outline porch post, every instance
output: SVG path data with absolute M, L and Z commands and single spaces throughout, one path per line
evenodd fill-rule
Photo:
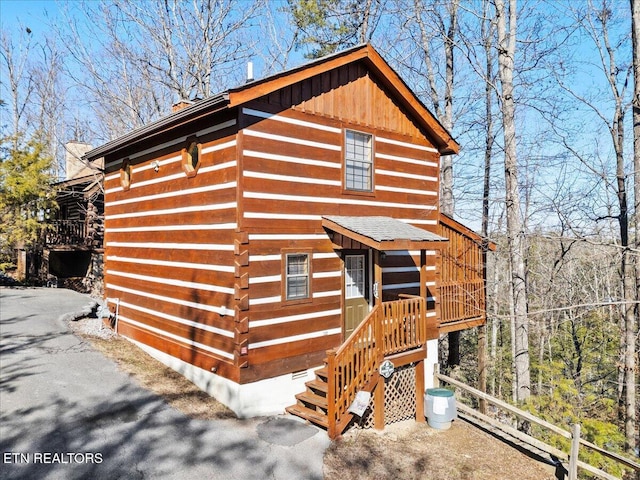
M 327 380 L 328 385 L 327 394 L 327 402 L 328 434 L 329 438 L 333 440 L 339 436 L 341 432 L 338 433 L 336 417 L 336 399 L 337 395 L 336 388 L 336 377 L 335 373 L 336 369 L 336 363 L 335 359 L 336 355 L 336 348 L 327 351 L 327 369 L 328 373 Z
M 378 374 L 378 378 L 374 393 L 374 428 L 377 430 L 383 430 L 385 425 L 384 398 L 385 400 L 385 379 L 382 375 Z M 375 348 L 375 354 L 377 358 L 376 365 L 377 365 L 376 369 L 381 365 L 384 359 L 382 318 L 385 316 L 381 312 L 382 308 L 381 306 L 376 317 L 374 326 Z M 377 249 L 375 254 L 378 254 Z
M 374 393 L 374 403 L 375 407 L 374 412 L 374 428 L 377 430 L 384 430 L 385 424 L 384 406 L 385 392 L 385 378 L 380 374 L 376 385 Z
M 426 284 L 427 280 L 426 259 L 426 250 L 422 249 L 420 252 L 420 294 L 419 292 L 420 297 L 425 299 L 426 303 L 427 291 Z
M 374 284 L 377 284 L 377 289 L 378 295 L 374 299 L 374 307 L 382 303 L 382 256 L 380 251 L 376 249 L 373 250 L 374 256 Z
M 425 370 L 424 359 L 416 363 L 415 370 L 415 378 L 416 412 L 416 416 L 415 421 L 418 423 L 424 423 L 425 421 L 424 403 L 425 381 Z

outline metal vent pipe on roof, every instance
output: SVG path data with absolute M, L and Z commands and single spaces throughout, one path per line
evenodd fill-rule
M 253 66 L 253 62 L 249 61 L 247 64 L 247 76 L 246 81 L 247 83 L 253 81 L 254 79 Z

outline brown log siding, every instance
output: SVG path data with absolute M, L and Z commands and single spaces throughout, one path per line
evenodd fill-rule
M 237 178 L 236 147 L 232 144 L 220 150 L 217 146 L 236 141 L 227 129 L 221 137 L 202 141 L 200 167 L 195 177 L 187 178 L 182 166 L 181 142 L 173 148 L 152 152 L 132 160 L 132 183 L 128 192 L 121 189 L 118 171 L 114 169 L 106 175 L 105 236 L 105 291 L 108 298 L 119 299 L 119 332 L 209 371 L 213 368 L 220 373 L 237 381 L 238 376 L 232 362 L 235 348 L 234 331 L 234 258 L 233 251 L 237 194 L 235 183 Z M 175 248 L 179 244 L 215 244 L 216 248 Z M 161 162 L 156 173 L 152 166 L 153 161 Z
M 132 182 L 130 190 L 122 192 L 114 158 L 106 160 L 113 165 L 106 178 L 106 297 L 120 298 L 121 332 L 188 362 L 242 383 L 300 370 L 319 364 L 328 350 L 342 342 L 342 264 L 321 224 L 320 215 L 387 215 L 435 231 L 438 214 L 438 155 L 433 146 L 360 64 L 352 64 L 284 88 L 244 107 L 255 111 L 275 113 L 289 122 L 239 112 L 238 126 L 247 127 L 239 135 L 212 134 L 202 141 L 202 150 L 234 140 L 235 146 L 202 155 L 198 175 L 188 179 L 182 170 L 181 143 L 132 159 Z M 365 194 L 343 190 L 343 147 L 345 127 L 374 135 L 374 191 Z M 308 302 L 291 304 L 282 299 L 282 249 L 312 252 L 312 295 Z M 419 293 L 419 253 L 388 254 L 383 269 L 383 300 L 397 298 L 398 293 Z M 187 243 L 220 245 L 216 250 L 192 250 L 170 246 Z M 221 229 L 166 229 L 174 225 L 232 225 Z M 214 185 L 221 188 L 185 195 L 154 197 Z M 196 342 L 218 350 L 221 356 L 197 346 Z M 162 163 L 157 174 L 150 165 L 155 159 Z M 235 313 L 222 315 L 212 308 L 221 308 Z M 435 256 L 427 256 L 430 267 L 435 267 Z M 192 268 L 181 264 L 200 264 L 208 268 Z M 334 129 L 313 128 L 300 121 Z M 260 236 L 265 234 L 280 235 L 272 240 Z M 437 279 L 432 268 L 427 281 Z M 208 285 L 208 289 L 198 288 L 192 284 Z M 152 183 L 166 176 L 170 180 Z M 283 142 L 273 135 L 289 139 Z M 224 168 L 214 168 L 232 162 Z
M 292 372 L 316 365 L 327 347 L 337 346 L 342 340 L 342 266 L 339 257 L 313 259 L 312 271 L 320 277 L 311 279 L 312 291 L 326 296 L 311 298 L 308 303 L 289 305 L 281 298 L 282 262 L 278 257 L 283 249 L 312 249 L 315 254 L 333 253 L 333 246 L 321 225 L 320 216 L 336 214 L 359 215 L 385 215 L 418 221 L 421 226 L 434 230 L 437 216 L 438 168 L 439 156 L 435 153 L 399 144 L 414 141 L 407 135 L 395 135 L 358 123 L 355 129 L 373 134 L 375 147 L 374 169 L 407 174 L 401 177 L 375 173 L 373 193 L 363 194 L 343 191 L 343 141 L 345 122 L 316 116 L 324 104 L 316 101 L 311 109 L 316 115 L 306 115 L 290 110 L 283 110 L 272 104 L 255 102 L 240 123 L 249 127 L 242 134 L 243 210 L 240 227 L 249 233 L 248 249 L 252 259 L 270 255 L 270 261 L 251 261 L 248 267 L 250 307 L 246 313 L 249 319 L 248 347 L 248 367 L 240 375 L 247 381 L 267 372 L 272 375 Z M 385 261 L 385 268 L 412 267 L 412 271 L 385 273 L 382 281 L 391 287 L 383 290 L 383 299 L 396 298 L 399 293 L 419 293 L 419 253 L 390 256 Z M 325 104 L 339 109 L 331 112 L 331 116 L 342 119 L 347 116 L 350 107 L 327 99 Z M 336 132 L 294 124 L 291 120 L 333 127 Z M 296 240 L 294 235 L 320 234 L 317 240 Z M 429 193 L 387 191 L 379 187 L 401 188 Z M 280 239 L 250 239 L 255 235 L 281 235 Z M 315 87 L 298 85 L 306 91 L 299 96 L 309 95 Z M 263 117 L 278 111 L 277 115 L 289 121 Z M 262 277 L 273 277 L 269 282 L 253 281 Z M 423 137 L 419 144 L 426 148 L 431 146 Z M 282 176 L 275 178 L 261 178 L 259 174 Z M 378 135 L 393 142 L 375 141 Z M 435 280 L 435 271 L 430 271 L 429 281 Z M 392 284 L 415 284 L 415 287 L 396 286 Z M 338 96 L 335 91 L 324 96 Z M 412 208 L 402 208 L 407 204 L 414 204 Z M 278 137 L 287 137 L 283 143 Z M 325 144 L 319 146 L 307 142 Z

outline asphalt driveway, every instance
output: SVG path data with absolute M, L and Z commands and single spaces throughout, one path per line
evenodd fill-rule
M 64 289 L 2 288 L 0 293 L 0 479 L 185 479 L 322 479 L 322 456 L 329 443 L 326 433 L 288 417 L 275 417 L 244 420 L 192 420 L 167 405 L 163 399 L 140 387 L 88 343 L 68 331 L 65 320 L 91 310 L 93 303 L 88 296 Z

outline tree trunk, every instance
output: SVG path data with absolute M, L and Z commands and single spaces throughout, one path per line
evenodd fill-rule
M 501 88 L 501 103 L 503 126 L 505 160 L 505 195 L 507 226 L 507 237 L 511 268 L 511 293 L 513 301 L 514 359 L 517 402 L 523 402 L 530 397 L 530 371 L 527 305 L 524 258 L 524 227 L 520 205 L 518 178 L 518 164 L 516 144 L 515 105 L 513 80 L 516 37 L 516 0 L 509 0 L 508 9 L 504 0 L 495 0 L 497 21 L 499 77 Z
M 481 235 L 483 239 L 482 249 L 483 253 L 483 272 L 485 299 L 487 298 L 487 262 L 489 234 L 489 204 L 491 169 L 491 158 L 494 140 L 493 135 L 493 114 L 492 110 L 493 80 L 493 68 L 491 42 L 491 21 L 485 10 L 484 20 L 482 20 L 482 38 L 486 58 L 485 71 L 485 115 L 486 119 L 483 186 Z M 478 341 L 479 389 L 487 393 L 488 348 L 487 327 L 486 323 L 479 327 Z M 480 401 L 480 409 L 482 413 L 486 413 L 486 401 Z M 486 11 L 488 2 L 483 5 Z M 486 311 L 487 318 L 490 312 Z
M 444 114 L 444 118 L 441 119 L 446 129 L 451 130 L 453 125 L 453 100 L 454 78 L 454 42 L 457 29 L 457 12 L 459 0 L 452 0 L 451 5 L 448 30 L 444 40 L 445 64 L 446 72 L 445 70 Z M 453 169 L 452 156 L 446 155 L 441 158 L 441 211 L 453 218 L 454 212 L 453 181 Z M 448 338 L 449 351 L 448 358 L 448 364 L 450 367 L 460 365 L 460 331 L 450 332 Z
M 634 218 L 635 240 L 634 245 L 637 253 L 640 249 L 640 124 L 640 2 L 636 0 L 630 0 L 632 15 L 632 41 L 634 88 L 632 103 L 633 135 L 634 195 L 635 202 L 634 209 L 635 214 Z M 636 321 L 638 317 L 638 306 L 636 303 L 632 312 L 625 316 L 625 341 L 624 364 L 625 368 L 624 383 L 626 388 L 625 395 L 625 448 L 627 452 L 635 453 L 636 441 L 636 427 L 637 423 L 636 412 L 636 356 L 635 339 Z M 640 299 L 640 263 L 636 257 L 635 266 L 635 300 Z

